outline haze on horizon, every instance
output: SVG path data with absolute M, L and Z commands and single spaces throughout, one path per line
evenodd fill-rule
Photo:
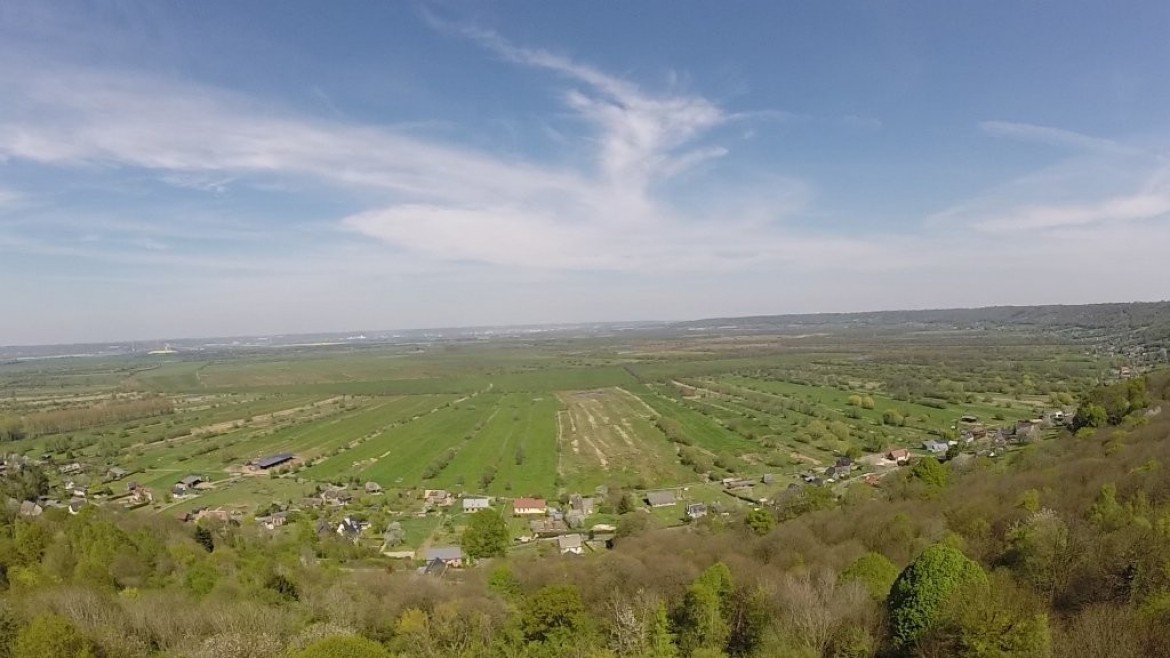
M 1170 81 L 1164 74 L 1170 5 L 1150 1 L 1126 4 L 998 1 L 961 6 L 922 2 L 748 3 L 733 14 L 718 6 L 624 5 L 385 3 L 340 13 L 309 2 L 100 3 L 13 1 L 0 6 L 0 194 L 0 346 L 372 329 L 687 319 L 789 313 L 1165 299 L 1170 237 Z

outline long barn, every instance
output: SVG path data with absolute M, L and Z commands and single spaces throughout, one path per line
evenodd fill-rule
M 257 460 L 253 463 L 254 467 L 262 470 L 266 470 L 290 461 L 294 458 L 294 455 L 290 453 L 281 453 Z

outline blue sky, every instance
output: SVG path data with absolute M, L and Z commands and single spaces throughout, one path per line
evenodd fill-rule
M 1170 76 L 1169 4 L 1158 2 L 858 2 L 636 3 L 429 3 L 41 2 L 0 3 L 0 344 L 14 344 L 490 324 L 691 318 L 746 314 L 1164 299 L 1170 272 Z

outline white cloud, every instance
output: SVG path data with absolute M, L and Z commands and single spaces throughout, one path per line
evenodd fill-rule
M 591 146 L 590 161 L 558 166 L 485 153 L 392 129 L 302 116 L 215 89 L 124 73 L 61 68 L 45 75 L 0 74 L 19 102 L 0 108 L 0 154 L 57 167 L 141 167 L 174 186 L 221 193 L 236 183 L 259 184 L 298 176 L 352 191 L 371 208 L 340 221 L 347 234 L 371 237 L 399 250 L 438 260 L 478 262 L 518 268 L 600 270 L 721 269 L 819 260 L 810 249 L 870 250 L 856 240 L 811 238 L 784 229 L 777 221 L 800 207 L 806 186 L 762 176 L 757 185 L 723 184 L 709 176 L 687 181 L 704 191 L 703 211 L 680 207 L 655 190 L 662 184 L 731 154 L 726 146 L 704 142 L 716 128 L 732 122 L 786 118 L 782 113 L 729 113 L 700 95 L 671 92 L 651 94 L 634 84 L 545 51 L 517 48 L 490 32 L 464 30 L 464 34 L 511 62 L 557 73 L 580 86 L 563 91 L 563 101 L 591 130 L 581 142 Z
M 1119 154 L 1138 154 L 1140 150 L 1112 140 L 1094 137 L 1063 129 L 1034 124 L 1003 121 L 985 121 L 978 124 L 982 131 L 993 136 L 1021 141 L 1032 142 L 1072 149 Z

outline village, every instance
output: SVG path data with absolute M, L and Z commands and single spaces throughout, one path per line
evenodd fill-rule
M 293 524 L 308 524 L 320 541 L 344 544 L 414 566 L 424 575 L 441 576 L 470 562 L 460 544 L 460 532 L 471 515 L 492 509 L 506 519 L 512 552 L 580 556 L 610 548 L 624 517 L 643 515 L 658 527 L 678 527 L 713 522 L 766 506 L 804 487 L 827 487 L 840 496 L 852 485 L 880 487 L 883 479 L 922 458 L 933 457 L 961 468 L 982 457 L 992 459 L 1010 449 L 1035 442 L 1067 421 L 1067 413 L 1058 409 L 1038 418 L 1003 426 L 989 425 L 968 414 L 955 421 L 956 440 L 928 440 L 915 447 L 893 447 L 881 453 L 842 455 L 825 468 L 803 468 L 790 473 L 725 478 L 646 490 L 616 490 L 600 485 L 593 491 L 564 493 L 556 500 L 534 497 L 503 497 L 436 489 L 386 489 L 374 481 L 319 483 L 303 481 L 296 475 L 297 456 L 287 452 L 254 459 L 230 470 L 228 479 L 215 480 L 197 473 L 182 475 L 163 493 L 141 485 L 128 470 L 115 466 L 101 468 L 79 461 L 58 464 L 51 453 L 37 459 L 7 454 L 0 464 L 0 473 L 14 473 L 30 467 L 45 471 L 53 484 L 51 493 L 35 500 L 7 501 L 13 512 L 31 518 L 55 509 L 77 515 L 90 505 L 165 513 L 171 507 L 199 500 L 234 479 L 258 476 L 303 484 L 306 496 L 253 504 L 187 505 L 173 516 L 183 523 L 206 525 L 253 525 L 261 532 L 280 533 Z

